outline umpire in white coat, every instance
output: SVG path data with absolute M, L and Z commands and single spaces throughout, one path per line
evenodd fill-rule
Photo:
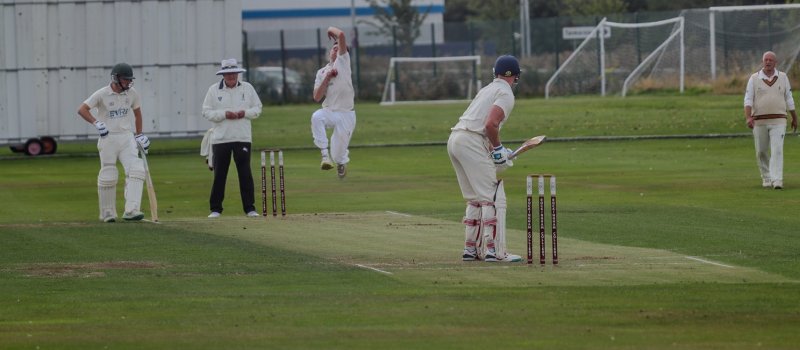
M 507 156 L 512 152 L 501 144 L 500 129 L 511 113 L 515 103 L 515 97 L 512 89 L 516 84 L 520 76 L 519 61 L 514 56 L 506 55 L 498 57 L 493 68 L 494 80 L 480 90 L 452 129 L 447 146 L 449 157 L 454 168 L 463 197 L 467 201 L 465 218 L 465 244 L 463 254 L 463 261 L 472 261 L 482 258 L 488 262 L 504 261 L 509 262 L 521 262 L 521 256 L 507 253 L 505 245 L 505 226 L 506 198 L 502 181 L 497 179 L 497 172 L 513 165 Z
M 255 209 L 254 183 L 250 165 L 252 141 L 251 121 L 259 116 L 262 110 L 262 104 L 253 86 L 246 82 L 239 81 L 239 74 L 246 71 L 238 66 L 236 59 L 226 59 L 221 62 L 221 69 L 215 74 L 224 76 L 220 81 L 210 86 L 203 102 L 202 116 L 215 124 L 209 140 L 213 150 L 213 166 L 214 178 L 210 198 L 210 212 L 209 219 L 219 217 L 223 211 L 223 203 L 228 171 L 232 155 L 237 169 L 243 212 L 250 217 L 259 217 Z

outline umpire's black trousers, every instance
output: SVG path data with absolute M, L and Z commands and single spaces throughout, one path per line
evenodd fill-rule
M 242 203 L 242 207 L 245 213 L 255 210 L 254 201 L 254 184 L 250 166 L 251 150 L 251 143 L 247 142 L 228 142 L 230 143 L 212 144 L 213 154 L 214 178 L 210 198 L 210 211 L 215 212 L 222 213 L 223 209 L 223 203 L 228 172 L 232 155 L 236 166 Z

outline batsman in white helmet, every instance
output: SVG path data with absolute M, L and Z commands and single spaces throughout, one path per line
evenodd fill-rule
M 500 130 L 512 111 L 515 103 L 515 97 L 512 89 L 518 82 L 520 75 L 520 67 L 517 58 L 505 54 L 497 59 L 493 68 L 494 80 L 479 91 L 451 131 L 447 146 L 449 157 L 454 168 L 463 197 L 466 201 L 465 227 L 465 240 L 462 260 L 471 261 L 482 259 L 487 262 L 520 262 L 522 257 L 509 253 L 506 248 L 505 237 L 506 199 L 502 180 L 498 180 L 497 173 L 513 165 L 508 156 L 512 151 L 501 144 Z
M 111 84 L 96 91 L 79 106 L 78 113 L 83 119 L 94 125 L 100 136 L 97 146 L 99 151 L 101 167 L 97 178 L 100 215 L 100 219 L 105 222 L 113 222 L 117 220 L 116 201 L 116 186 L 118 181 L 117 160 L 122 164 L 126 176 L 124 196 L 125 196 L 124 220 L 141 220 L 144 216 L 140 209 L 145 172 L 143 162 L 138 156 L 137 141 L 145 151 L 150 147 L 150 141 L 142 132 L 141 97 L 133 87 L 134 77 L 132 67 L 126 63 L 118 63 L 111 69 Z M 91 113 L 94 108 L 96 114 Z

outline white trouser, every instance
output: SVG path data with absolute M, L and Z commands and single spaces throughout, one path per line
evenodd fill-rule
M 326 129 L 331 128 L 333 129 L 330 142 L 330 155 L 333 161 L 338 164 L 347 164 L 349 161 L 349 153 L 348 149 L 350 140 L 354 131 L 356 124 L 356 115 L 354 111 L 333 111 L 326 109 L 319 109 L 312 114 L 311 121 L 311 127 L 314 143 L 319 148 L 325 150 L 329 146 Z
M 496 167 L 490 157 L 490 151 L 487 140 L 479 134 L 465 131 L 455 131 L 450 134 L 447 146 L 448 153 L 456 174 L 463 198 L 467 201 L 493 202 L 497 186 Z
M 767 119 L 765 120 L 757 120 L 754 125 L 753 130 L 754 139 L 757 162 L 762 180 L 762 181 L 775 183 L 776 182 L 782 183 L 783 179 L 783 147 L 786 128 L 786 119 Z
M 131 212 L 140 210 L 142 192 L 145 175 L 144 168 L 142 160 L 138 156 L 138 150 L 133 133 L 112 133 L 99 139 L 97 144 L 99 152 L 101 164 L 101 175 L 98 176 L 98 184 L 105 183 L 116 183 L 102 177 L 102 169 L 105 167 L 116 167 L 117 159 L 122 164 L 126 175 L 125 192 L 124 190 L 125 202 L 125 212 Z M 101 208 L 101 219 L 104 214 L 103 207 L 110 208 L 110 204 L 106 203 L 100 203 Z M 102 192 L 106 188 L 100 188 Z
M 467 202 L 467 206 L 464 221 L 466 225 L 465 232 L 465 248 L 469 249 L 475 247 L 479 256 L 483 256 L 488 250 L 495 251 L 496 257 L 502 259 L 506 257 L 505 232 L 505 221 L 506 201 L 503 187 L 496 177 L 496 168 L 489 155 L 489 147 L 486 140 L 483 136 L 474 133 L 463 131 L 454 131 L 450 136 L 447 147 L 449 156 L 456 173 L 463 197 Z

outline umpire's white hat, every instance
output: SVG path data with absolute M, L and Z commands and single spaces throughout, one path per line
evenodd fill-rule
M 246 70 L 238 66 L 237 60 L 234 58 L 229 59 L 225 59 L 221 61 L 221 69 L 215 75 L 220 75 L 228 73 L 241 73 L 246 71 Z

